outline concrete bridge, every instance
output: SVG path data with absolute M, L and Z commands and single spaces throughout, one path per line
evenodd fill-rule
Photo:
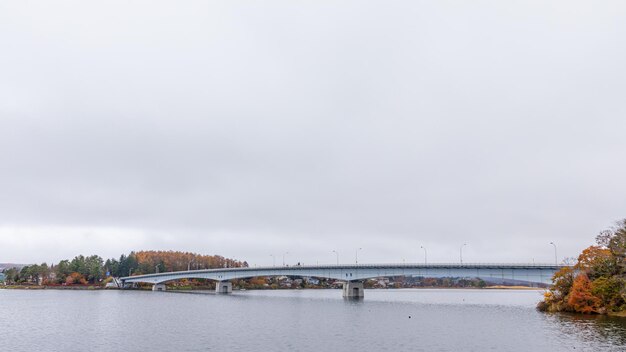
M 213 269 L 170 272 L 132 276 L 120 278 L 123 287 L 133 283 L 152 283 L 154 292 L 165 290 L 165 282 L 183 279 L 207 279 L 217 281 L 216 293 L 232 293 L 232 285 L 231 280 L 258 277 L 291 276 L 333 279 L 343 282 L 343 296 L 349 298 L 360 298 L 364 297 L 363 280 L 381 277 L 404 276 L 410 276 L 436 278 L 446 277 L 467 278 L 476 278 L 496 280 L 517 280 L 535 283 L 550 284 L 552 275 L 564 266 L 551 264 L 381 264 L 360 264 L 356 265 L 326 265 L 304 266 L 252 267 Z

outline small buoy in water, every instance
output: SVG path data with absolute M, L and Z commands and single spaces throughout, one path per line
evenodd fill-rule
M 411 319 L 411 316 L 409 316 L 409 319 Z

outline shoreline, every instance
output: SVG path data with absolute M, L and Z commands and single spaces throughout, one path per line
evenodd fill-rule
M 126 290 L 149 291 L 149 288 L 133 288 L 125 289 L 114 287 L 107 287 L 91 285 L 69 286 L 58 286 L 14 285 L 8 285 L 4 286 L 0 286 L 0 290 L 4 289 L 9 290 Z M 510 290 L 533 291 L 542 291 L 546 288 L 519 286 L 508 286 L 496 285 L 494 286 L 487 286 L 482 288 L 472 287 L 412 287 L 390 288 L 365 288 L 368 290 L 401 290 L 405 289 L 426 290 L 440 289 L 443 290 Z M 341 287 L 311 287 L 309 288 L 252 288 L 234 289 L 234 291 L 268 291 L 291 290 L 314 290 L 341 289 Z M 201 291 L 214 290 L 214 287 L 197 287 L 193 288 L 170 288 L 166 291 L 173 292 L 178 292 Z

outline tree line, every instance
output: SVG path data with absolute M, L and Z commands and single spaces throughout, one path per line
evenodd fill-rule
M 573 312 L 591 314 L 618 314 L 626 311 L 626 218 L 616 223 L 614 227 L 600 233 L 596 238 L 596 244 L 585 249 L 579 256 L 576 264 L 572 267 L 563 268 L 554 275 L 552 287 L 545 293 L 543 301 L 538 304 L 538 310 L 553 312 Z
M 70 260 L 62 260 L 57 264 L 49 265 L 45 263 L 24 266 L 20 269 L 16 268 L 4 269 L 5 279 L 9 284 L 35 284 L 46 285 L 97 284 L 105 281 L 110 277 L 118 277 L 156 273 L 157 272 L 177 271 L 191 269 L 204 269 L 230 267 L 247 267 L 248 263 L 215 255 L 202 255 L 188 252 L 170 251 L 139 251 L 121 255 L 119 259 L 113 258 L 105 260 L 97 255 L 86 256 L 79 255 Z

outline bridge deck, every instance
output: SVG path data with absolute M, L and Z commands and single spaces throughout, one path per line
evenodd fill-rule
M 139 282 L 157 284 L 173 280 L 199 278 L 222 281 L 255 277 L 282 276 L 291 276 L 314 277 L 333 279 L 344 281 L 354 281 L 387 276 L 457 277 L 474 277 L 498 279 L 507 279 L 541 283 L 549 283 L 553 274 L 564 266 L 551 264 L 473 263 L 462 264 L 458 263 L 434 263 L 432 264 L 365 264 L 341 265 L 285 266 L 224 268 L 170 272 L 124 277 L 120 279 L 125 283 L 134 283 Z

